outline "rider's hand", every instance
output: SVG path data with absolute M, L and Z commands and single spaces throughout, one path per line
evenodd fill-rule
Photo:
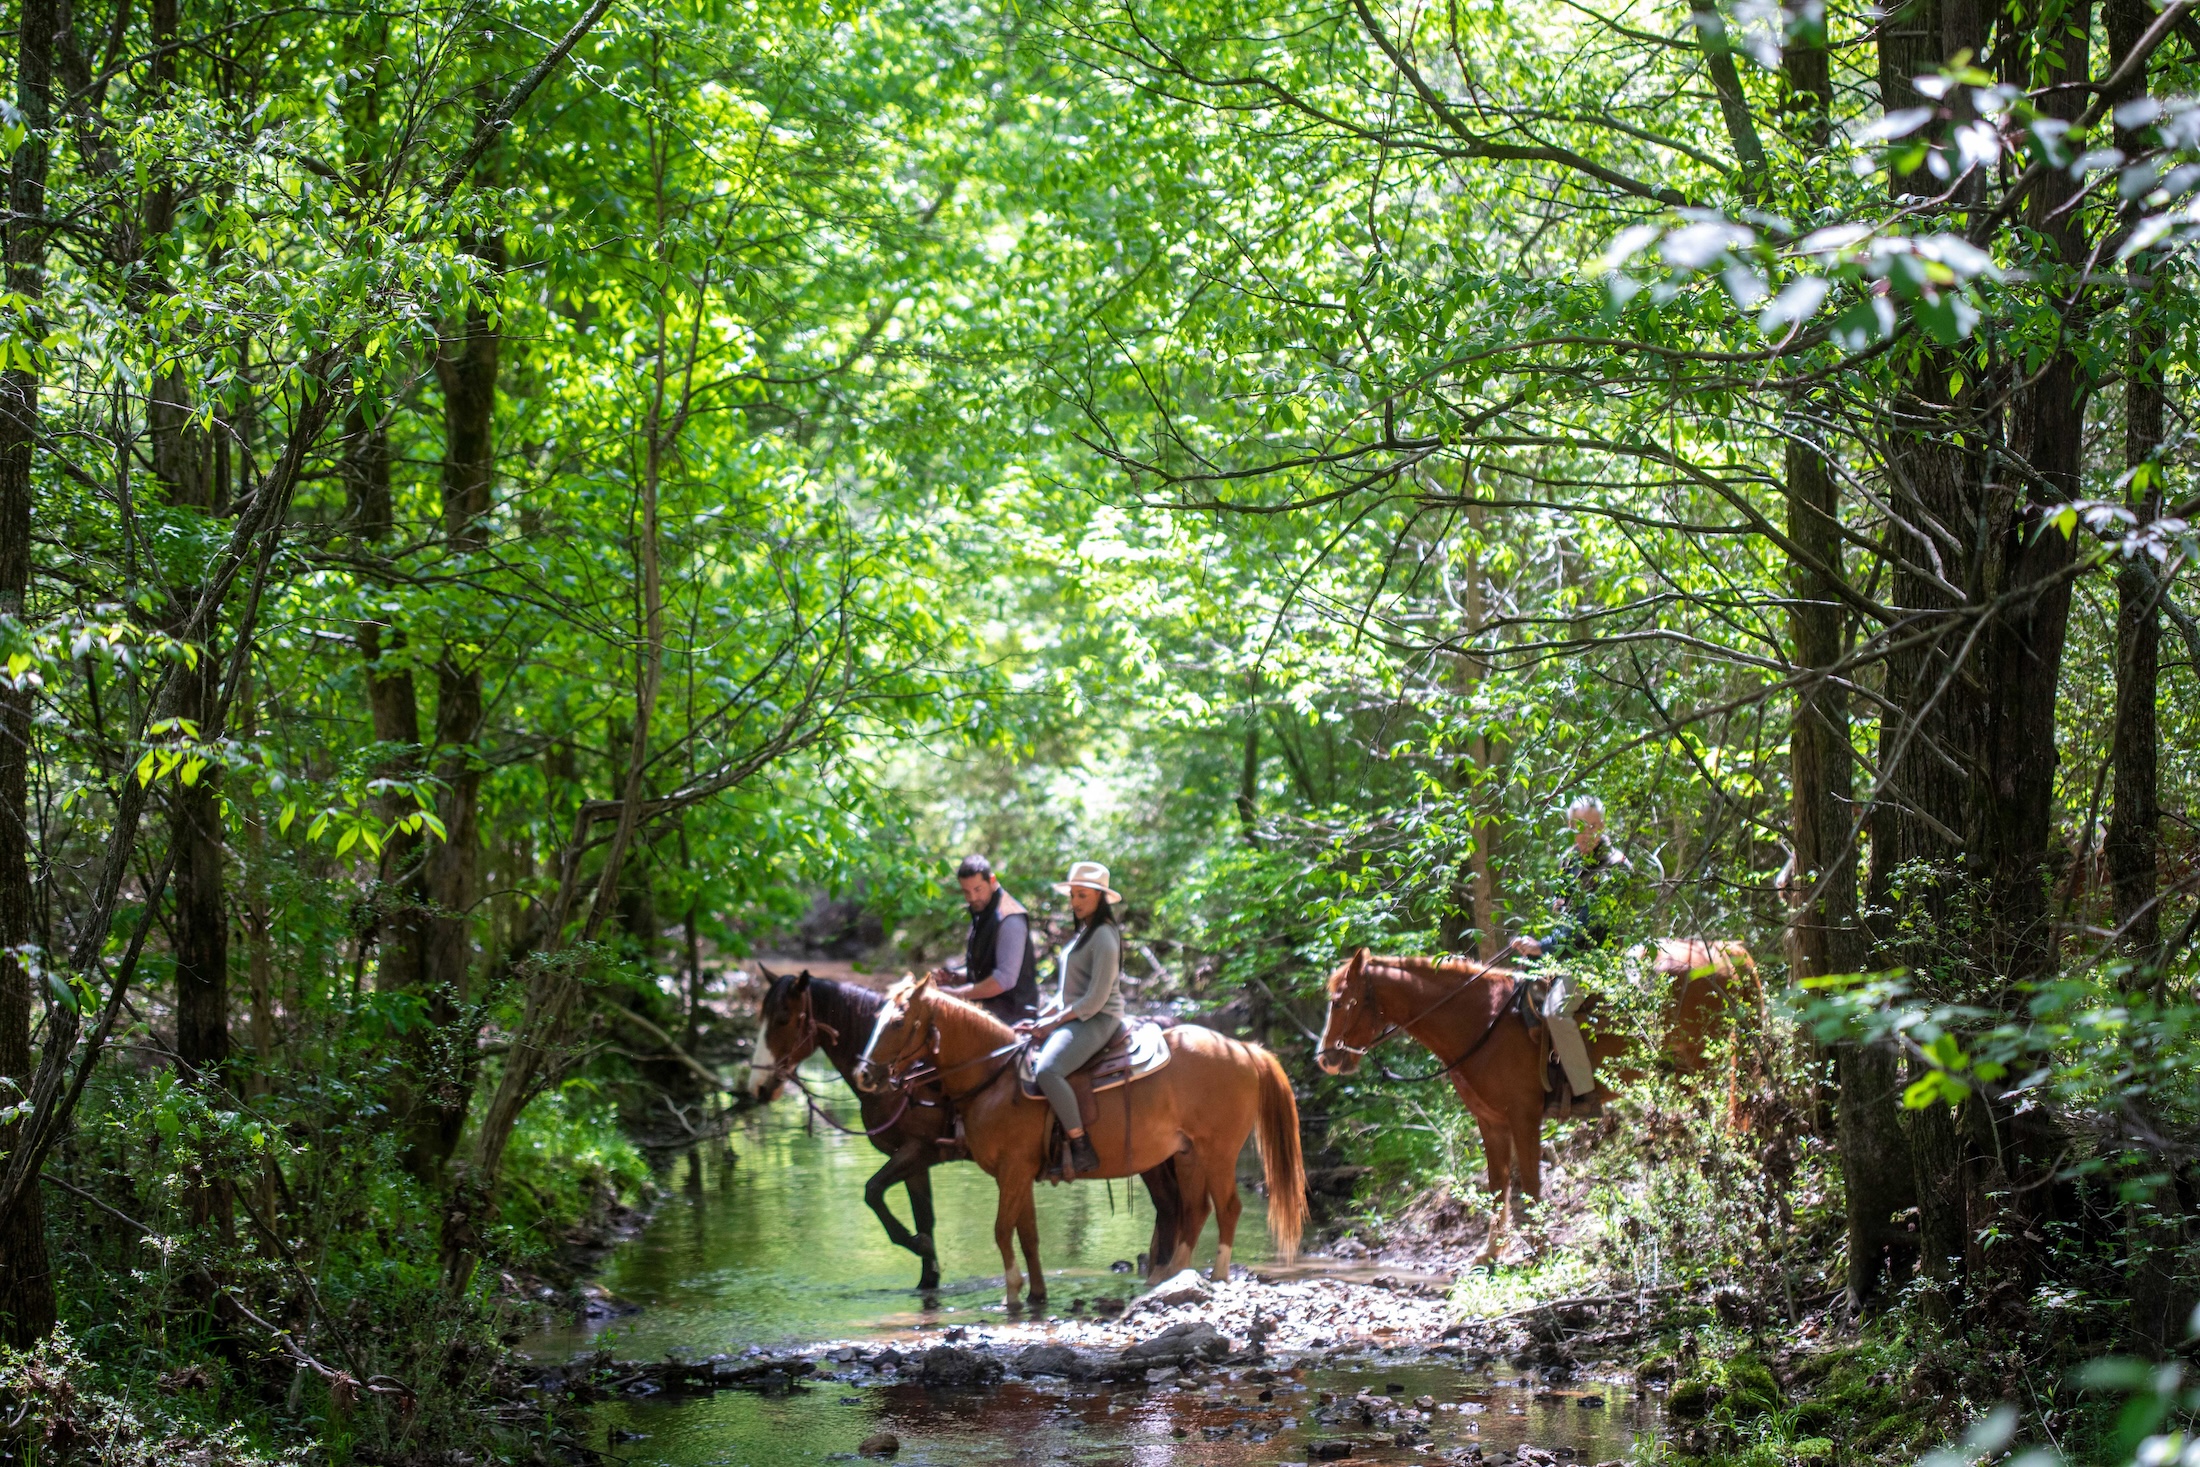
M 1034 1033 L 1037 1026 L 1034 1020 L 1027 1019 L 1016 1022 L 1012 1027 L 1016 1033 L 1028 1036 Z
M 1514 938 L 1510 945 L 1512 952 L 1525 957 L 1539 957 L 1542 952 L 1542 945 L 1539 940 L 1532 937 L 1523 936 Z

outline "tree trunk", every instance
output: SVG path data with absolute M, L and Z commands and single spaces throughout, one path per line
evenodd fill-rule
M 1896 609 L 1942 631 L 1935 643 L 1890 657 L 1880 762 L 1887 789 L 1873 817 L 1873 908 L 1889 913 L 1879 959 L 1909 969 L 1924 996 L 2014 1013 L 2021 983 L 2052 971 L 2058 950 L 2050 901 L 2057 691 L 2070 604 L 2074 540 L 2047 526 L 2051 509 L 2076 498 L 2087 384 L 2070 344 L 2083 335 L 2083 300 L 2057 300 L 2066 336 L 2044 360 L 2008 360 L 2007 443 L 2017 467 L 1984 451 L 1996 427 L 1982 386 L 1948 389 L 1952 361 L 1932 353 L 1895 407 L 1894 498 L 1908 524 L 1888 531 L 1912 565 L 1893 574 Z M 1910 1115 L 1927 1315 L 1945 1323 L 2029 1272 L 2034 1216 L 2053 1196 L 2040 1167 L 2052 1165 L 2050 1137 L 2006 1124 L 1984 1092 L 1955 1108 L 1935 1104 Z M 2074 212 L 2062 212 L 2076 187 L 2062 170 L 2048 170 L 2027 199 L 2028 221 L 2061 267 L 2041 278 L 2042 291 L 2071 290 L 2086 249 Z M 2088 6 L 2060 13 L 2037 40 L 2056 84 L 2041 105 L 2067 119 L 2084 107 Z M 1943 46 L 1983 54 L 1985 24 L 1975 8 L 1942 0 Z M 1948 585 L 1936 584 L 1922 566 L 1944 564 Z
M 1249 847 L 1257 846 L 1259 775 L 1261 760 L 1260 715 L 1260 676 L 1257 668 L 1247 674 L 1247 704 L 1243 735 L 1239 786 L 1235 804 L 1239 820 L 1241 842 Z
M 2158 694 L 2161 591 L 2143 555 L 2122 563 L 2115 578 L 2117 601 L 2112 805 L 2105 846 L 2118 942 L 2123 954 L 2142 965 L 2156 961 L 2160 945 L 2159 882 Z M 2160 472 L 2154 461 L 2163 441 L 2165 407 L 2159 355 L 2165 346 L 2164 327 L 2147 290 L 2132 298 L 2125 373 L 2125 464 L 2135 474 L 2127 502 L 2142 526 L 2160 517 L 2162 502 Z M 2155 15 L 2147 0 L 2106 0 L 2105 18 L 2111 68 L 2130 55 Z M 2142 65 L 2114 101 L 2119 104 L 2146 95 L 2149 71 Z M 2145 143 L 2135 131 L 2117 128 L 2115 144 L 2137 157 Z
M 1792 661 L 1797 668 L 1822 674 L 1798 689 L 1790 736 L 1794 878 L 1803 899 L 1792 917 L 1797 979 L 1860 970 L 1868 945 L 1856 911 L 1857 870 L 1851 734 L 1846 683 L 1830 674 L 1844 655 L 1843 560 L 1836 485 L 1807 425 L 1797 424 L 1786 451 L 1787 529 L 1796 553 L 1790 565 Z M 1906 1253 L 1907 1238 L 1894 1219 L 1915 1202 L 1906 1134 L 1901 1123 L 1899 1064 L 1891 1050 L 1837 1042 L 1828 1053 L 1834 1072 L 1836 1138 L 1844 1182 L 1847 1240 L 1847 1296 L 1851 1310 L 1866 1310 L 1878 1302 L 1888 1252 Z
M 190 1081 L 212 1088 L 227 1087 L 230 1054 L 226 856 L 218 766 L 209 763 L 193 782 L 175 784 L 170 797 L 170 838 L 176 852 L 173 871 L 176 1053 L 178 1066 Z M 206 434 L 195 426 L 190 382 L 180 365 L 157 373 L 146 408 L 152 466 L 171 506 L 209 516 L 220 511 Z M 167 292 L 160 263 L 175 224 L 176 190 L 166 169 L 158 169 L 144 200 L 142 248 L 137 251 L 144 306 Z M 190 722 L 202 742 L 216 741 L 220 674 L 211 630 L 195 662 L 177 670 L 177 714 Z M 151 0 L 148 95 L 155 108 L 165 108 L 174 80 L 177 0 Z M 192 1191 L 194 1220 L 230 1224 L 226 1184 L 216 1179 Z M 178 624 L 202 592 L 189 583 L 170 588 L 171 621 Z
M 478 1223 L 491 1205 L 505 1150 L 546 1066 L 580 990 L 579 974 L 571 963 L 557 960 L 567 948 L 567 920 L 578 891 L 580 862 L 589 840 L 592 816 L 583 809 L 560 861 L 560 884 L 544 922 L 546 954 L 529 983 L 525 1009 L 506 1056 L 503 1072 L 478 1128 L 470 1171 L 445 1214 L 441 1248 L 446 1284 L 457 1289 L 468 1281 L 480 1246 Z M 635 708 L 613 831 L 578 938 L 580 945 L 593 944 L 618 902 L 622 875 L 641 821 L 655 709 L 661 687 L 665 641 L 660 553 L 659 490 L 663 458 L 678 438 L 686 407 L 667 414 L 667 324 L 658 318 L 653 400 L 645 421 L 645 459 L 639 485 L 636 566 L 641 617 L 636 660 Z
M 472 1026 L 459 1023 L 470 999 L 473 911 L 478 896 L 480 767 L 475 751 L 484 718 L 481 672 L 471 655 L 447 643 L 436 664 L 437 702 L 434 739 L 445 837 L 429 847 L 423 867 L 424 925 L 420 982 L 428 1013 L 422 1105 L 413 1127 L 412 1148 L 438 1176 L 452 1155 L 466 1122 L 476 1068 Z M 436 366 L 445 401 L 445 455 L 442 478 L 442 528 L 454 552 L 462 556 L 484 549 L 495 469 L 493 429 L 501 335 L 490 305 L 477 299 L 469 303 L 459 335 L 440 350 Z M 468 248 L 492 277 L 481 289 L 491 294 L 506 257 L 501 235 L 473 241 Z
M 175 897 L 176 1052 L 180 1066 L 191 1079 L 210 1085 L 226 1084 L 230 1049 L 228 1026 L 228 920 L 224 874 L 225 850 L 214 770 L 211 764 L 193 785 L 178 787 L 173 798 L 171 837 L 177 852 L 172 880 Z M 179 707 L 210 736 L 209 716 L 217 693 L 219 672 L 209 648 L 202 652 L 195 667 L 179 671 Z
M 2118 948 L 2135 965 L 2126 986 L 2136 989 L 2160 982 L 2158 718 L 2161 586 L 2143 554 L 2117 568 L 2116 699 L 2112 748 L 2113 801 L 2105 848 Z M 2195 1288 L 2181 1264 L 2194 1243 L 2195 1221 L 2174 1176 L 2125 1201 L 2130 1335 L 2137 1350 L 2161 1358 L 2178 1345 L 2193 1306 Z M 2141 284 L 2131 297 L 2125 380 L 2125 464 L 2134 473 L 2126 501 L 2142 527 L 2162 514 L 2162 480 L 2155 462 L 2165 437 L 2165 400 L 2161 360 L 2167 337 L 2150 280 Z M 2131 55 L 2156 14 L 2147 0 L 2106 0 L 2104 18 L 2111 70 Z M 2119 106 L 2149 93 L 2149 68 L 2142 65 L 2112 99 Z M 2114 144 L 2137 157 L 2145 142 L 2136 130 L 2116 129 Z M 2135 1104 L 2151 1120 L 2155 1107 L 2148 1096 Z
M 1477 960 L 1489 965 L 1503 960 L 1508 948 L 1497 884 L 1495 854 L 1501 835 L 1501 788 L 1496 769 L 1504 756 L 1502 742 L 1491 738 L 1483 725 L 1466 742 L 1465 758 L 1454 763 L 1453 789 L 1466 799 L 1470 811 L 1467 826 L 1470 847 L 1455 885 L 1452 913 L 1445 918 L 1441 940 L 1446 951 L 1458 951 L 1472 932 Z M 1487 522 L 1487 507 L 1473 503 L 1474 485 L 1470 470 L 1463 478 L 1462 491 L 1469 500 L 1466 513 L 1469 534 L 1460 605 L 1463 637 L 1468 644 L 1452 662 L 1453 689 L 1464 702 L 1488 675 L 1488 660 L 1470 645 L 1484 631 L 1488 618 L 1488 584 L 1479 553 Z
M 28 787 L 32 733 L 31 687 L 0 682 L 0 1105 L 20 1102 L 32 1081 L 30 976 L 19 956 L 35 939 Z M 4 258 L 8 286 L 32 312 L 43 292 L 44 217 L 54 40 L 58 24 L 54 0 L 23 0 L 16 39 L 17 111 L 25 133 L 12 158 Z M 0 375 L 0 617 L 28 619 L 31 568 L 32 459 L 39 428 L 39 378 L 20 364 Z M 35 1177 L 0 1214 L 0 1341 L 21 1348 L 44 1336 L 55 1324 L 55 1299 L 45 1239 L 41 1189 Z M 14 1152 L 20 1127 L 0 1124 L 0 1154 Z

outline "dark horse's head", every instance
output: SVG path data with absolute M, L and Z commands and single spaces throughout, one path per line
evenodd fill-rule
M 817 1048 L 820 1036 L 810 973 L 806 969 L 797 975 L 774 975 L 760 966 L 759 970 L 769 983 L 761 1005 L 760 1026 L 745 1087 L 748 1093 L 761 1103 L 774 1100 L 797 1065 Z
M 1315 1056 L 1320 1067 L 1331 1074 L 1348 1075 L 1357 1071 L 1366 1050 L 1373 1046 L 1381 1034 L 1383 1022 L 1366 970 L 1370 954 L 1364 947 L 1357 950 L 1329 976 L 1326 986 L 1328 1005 L 1326 1021 Z

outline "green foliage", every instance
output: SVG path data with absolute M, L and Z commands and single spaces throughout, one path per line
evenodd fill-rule
M 499 1244 L 498 1255 L 531 1262 L 554 1254 L 566 1230 L 583 1223 L 598 1223 L 605 1204 L 640 1198 L 653 1189 L 648 1165 L 621 1127 L 614 1104 L 592 1093 L 598 1088 L 585 1081 L 572 1081 L 530 1107 L 514 1136 L 507 1161 L 509 1179 L 520 1195 L 504 1210 L 502 1221 L 510 1235 Z

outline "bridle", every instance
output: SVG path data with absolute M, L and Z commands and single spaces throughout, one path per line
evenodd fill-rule
M 840 1037 L 840 1029 L 817 1018 L 813 997 L 806 989 L 801 996 L 800 1022 L 802 1027 L 783 1053 L 775 1051 L 771 1075 L 775 1085 L 791 1085 L 801 1093 L 811 1114 L 840 1133 L 874 1138 L 897 1126 L 913 1104 L 933 1105 L 938 1103 L 919 1099 L 913 1087 L 903 1090 L 901 1103 L 885 1120 L 872 1127 L 851 1127 L 840 1121 L 798 1074 L 799 1063 L 820 1048 L 820 1036 L 828 1036 L 836 1042 Z
M 1314 1055 L 1318 1064 L 1324 1054 L 1348 1054 L 1362 1059 L 1387 1040 L 1419 1024 L 1498 970 L 1495 964 L 1481 964 L 1476 971 L 1407 1021 L 1389 1023 L 1363 1047 L 1337 1043 L 1321 1044 Z M 1482 1032 L 1460 1056 L 1436 1070 L 1424 1075 L 1397 1075 L 1384 1070 L 1385 1078 L 1406 1083 L 1423 1083 L 1449 1075 L 1489 1041 L 1504 1018 L 1504 1007 L 1496 1009 Z M 1371 1007 L 1380 1016 L 1380 1004 L 1373 996 L 1369 957 L 1356 957 L 1358 992 L 1348 985 L 1336 998 L 1348 998 L 1356 1005 Z
M 775 1051 L 772 1075 L 776 1081 L 800 1083 L 794 1073 L 800 1062 L 820 1047 L 820 1036 L 828 1036 L 836 1042 L 841 1036 L 837 1028 L 816 1018 L 814 1000 L 806 988 L 801 996 L 800 1019 L 802 1027 L 783 1053 Z
M 1021 1034 L 1008 1043 L 983 1054 L 942 1067 L 936 1060 L 943 1039 L 937 1023 L 928 1025 L 928 1038 L 920 1050 L 913 1044 L 889 1062 L 880 1062 L 873 1053 L 884 1027 L 876 1027 L 860 1058 L 862 1066 L 884 1070 L 886 1086 L 913 1096 L 917 1086 L 932 1083 L 939 1084 L 944 1102 L 951 1105 L 969 1099 L 994 1083 L 1013 1061 L 1012 1057 L 1030 1042 Z M 983 1079 L 958 1094 L 946 1088 L 946 1076 L 994 1060 L 1001 1060 Z

